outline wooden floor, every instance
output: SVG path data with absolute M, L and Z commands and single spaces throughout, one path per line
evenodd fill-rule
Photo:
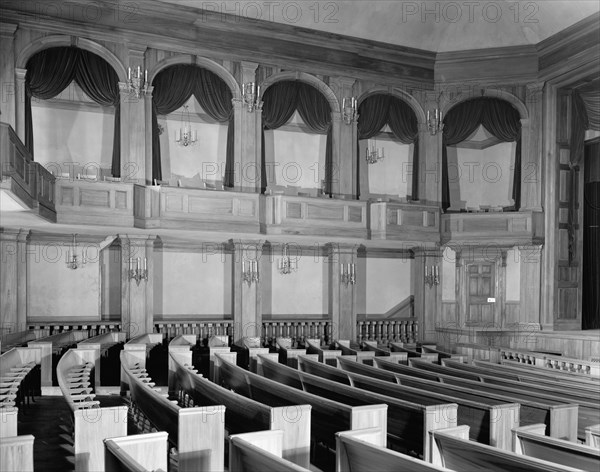
M 35 438 L 34 445 L 34 463 L 35 471 L 44 472 L 65 472 L 74 470 L 74 453 L 72 435 L 72 415 L 63 396 L 44 396 L 35 398 L 35 402 L 21 409 L 19 414 L 18 435 L 32 434 Z M 126 400 L 118 395 L 96 396 L 102 407 L 127 405 Z M 129 420 L 127 429 L 131 429 Z

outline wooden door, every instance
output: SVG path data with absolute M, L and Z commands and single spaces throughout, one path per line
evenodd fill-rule
M 471 324 L 494 323 L 494 301 L 488 301 L 495 298 L 494 263 L 484 262 L 474 262 L 467 265 L 467 323 Z

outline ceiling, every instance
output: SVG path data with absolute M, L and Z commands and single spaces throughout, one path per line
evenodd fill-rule
M 258 19 L 377 41 L 436 52 L 443 52 L 511 46 L 534 45 L 600 10 L 600 0 L 552 0 L 522 1 L 506 0 L 484 1 L 440 1 L 424 0 L 414 1 L 392 0 L 298 0 L 294 1 L 280 0 L 221 0 L 217 1 L 191 0 L 158 0 L 167 3 L 173 3 L 225 13 L 244 18 Z

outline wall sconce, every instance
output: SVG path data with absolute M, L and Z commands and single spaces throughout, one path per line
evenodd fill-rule
M 242 260 L 242 275 L 243 281 L 250 285 L 253 283 L 258 283 L 260 280 L 257 261 L 255 260 L 248 261 L 248 268 L 244 260 Z
M 349 263 L 345 264 L 340 264 L 340 278 L 341 282 L 348 286 L 349 284 L 353 285 L 356 283 L 355 264 L 353 263 Z
M 368 164 L 374 164 L 385 158 L 384 152 L 384 148 L 377 148 L 376 140 L 368 140 L 367 144 L 366 155 L 366 160 Z
M 128 72 L 127 91 L 135 94 L 136 98 L 140 98 L 142 92 L 144 95 L 148 93 L 148 74 L 146 69 L 142 78 L 140 66 L 138 66 L 134 73 L 132 78 L 131 67 L 128 68 Z
M 250 82 L 242 84 L 242 92 L 244 103 L 246 104 L 248 112 L 252 113 L 258 106 L 260 98 L 260 86 L 256 86 L 255 82 Z
M 429 131 L 432 136 L 437 134 L 439 131 L 443 131 L 444 125 L 442 121 L 442 112 L 436 107 L 433 112 L 427 111 L 427 126 Z
M 148 281 L 147 260 L 148 259 L 144 258 L 143 263 L 143 270 L 141 264 L 141 260 L 139 257 L 135 259 L 133 258 L 129 258 L 129 279 L 135 280 L 138 286 L 140 282 L 142 280 Z
M 344 124 L 351 125 L 353 121 L 357 118 L 357 100 L 353 97 L 349 97 L 347 98 L 343 98 L 343 104 L 342 109 Z
M 424 280 L 425 278 L 425 283 L 430 289 L 434 285 L 439 285 L 440 283 L 439 272 L 439 268 L 437 264 L 430 266 L 425 265 L 425 273 Z
M 72 269 L 76 269 L 81 267 L 86 264 L 85 252 L 82 249 L 82 255 L 80 259 L 75 251 L 77 246 L 76 241 L 76 236 L 77 235 L 73 234 L 72 244 L 70 249 L 67 249 L 66 264 L 67 268 Z
M 175 141 L 179 144 L 186 147 L 192 145 L 194 145 L 197 141 L 197 129 L 192 132 L 191 127 L 189 109 L 188 105 L 183 105 L 183 111 L 181 117 L 181 124 L 180 129 L 176 131 L 175 137 Z
M 297 271 L 298 267 L 297 262 L 297 258 L 292 259 L 289 255 L 289 251 L 288 244 L 284 244 L 282 251 L 282 258 L 278 262 L 278 270 L 282 275 L 286 275 L 291 273 Z

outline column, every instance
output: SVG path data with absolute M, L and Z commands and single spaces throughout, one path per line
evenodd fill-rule
M 531 325 L 536 329 L 552 329 L 541 316 L 540 307 L 540 297 L 542 284 L 541 279 L 542 244 L 534 246 L 519 246 L 520 270 L 520 318 L 521 322 Z
M 441 311 L 442 283 L 441 285 L 442 269 L 442 252 L 441 248 L 413 248 L 414 256 L 413 272 L 415 309 L 415 316 L 418 319 L 419 341 L 431 341 L 437 338 L 435 327 Z M 425 283 L 425 273 L 427 269 L 429 275 L 437 266 L 437 284 L 429 285 Z
M 128 333 L 128 337 L 132 337 L 153 332 L 153 319 L 154 309 L 153 305 L 154 253 L 154 244 L 155 236 L 119 235 L 121 243 L 121 316 L 122 330 Z M 132 278 L 132 269 L 139 269 L 141 278 Z
M 16 104 L 15 111 L 16 123 L 16 127 L 15 131 L 23 143 L 25 143 L 25 109 L 24 105 L 25 89 L 25 81 L 26 69 L 15 68 L 16 96 L 15 95 Z
M 421 202 L 427 204 L 440 204 L 441 200 L 441 188 L 442 184 L 441 179 L 442 175 L 441 158 L 442 155 L 441 150 L 442 131 L 433 136 L 429 131 L 426 123 L 419 123 L 419 182 L 418 197 Z
M 14 35 L 18 25 L 0 22 L 0 83 L 2 87 L 1 94 L 1 113 L 0 120 L 5 123 L 9 124 L 12 128 L 16 130 L 16 107 L 23 104 L 18 99 L 15 80 L 15 74 L 14 39 Z
M 0 233 L 0 249 L 1 253 L 0 276 L 0 332 L 3 334 L 25 330 L 26 326 L 27 278 L 27 259 L 26 249 L 28 232 L 23 230 L 17 230 L 3 229 Z
M 542 140 L 543 94 L 544 82 L 527 84 L 526 97 L 526 101 L 529 113 L 529 118 L 521 120 L 522 127 L 521 168 L 521 211 L 543 211 L 541 203 L 542 199 Z
M 262 102 L 255 108 L 251 110 L 244 104 L 242 95 L 241 99 L 233 99 L 235 122 L 235 177 L 234 181 L 236 190 L 251 193 L 260 192 L 261 184 L 261 161 L 262 141 L 261 137 L 262 125 Z M 256 78 L 257 63 L 241 61 L 240 84 L 254 83 L 258 86 Z
M 356 300 L 358 288 L 355 284 L 364 283 L 364 278 L 357 271 L 357 247 L 334 244 L 329 244 L 328 249 L 329 277 L 329 310 L 332 325 L 330 341 L 340 339 L 356 340 L 357 331 Z M 343 281 L 342 270 L 351 275 L 354 281 L 347 279 Z
M 343 102 L 345 97 L 348 101 L 356 96 L 355 87 L 356 79 L 344 77 L 335 77 L 330 80 L 330 87 L 335 90 L 341 110 L 332 110 L 332 161 L 333 165 L 332 174 L 333 178 L 332 187 L 332 193 L 347 198 L 354 198 L 359 195 L 360 191 L 358 180 L 360 174 L 357 156 L 357 115 L 344 118 Z
M 152 99 L 153 87 L 149 85 L 147 92 L 144 97 L 145 105 L 145 176 L 145 182 L 152 184 L 153 174 L 153 147 L 152 140 L 153 136 L 152 131 Z M 165 173 L 170 174 L 170 165 L 169 170 L 165 169 Z M 163 180 L 168 180 L 167 176 L 163 176 Z M 169 139 L 168 135 L 164 139 Z
M 234 251 L 232 259 L 233 269 L 233 310 L 234 342 L 239 342 L 244 337 L 262 336 L 262 313 L 261 286 L 264 276 L 265 264 L 268 264 L 268 258 L 262 257 L 262 243 L 251 241 L 240 241 L 234 243 Z

